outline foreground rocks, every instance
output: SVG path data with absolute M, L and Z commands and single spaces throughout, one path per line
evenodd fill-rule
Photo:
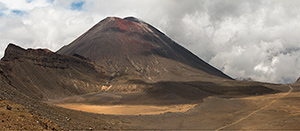
M 60 130 L 61 128 L 57 125 L 55 124 L 51 121 L 46 119 L 41 116 L 35 111 L 29 108 L 27 108 L 23 106 L 10 101 L 1 99 L 0 104 L 0 130 L 45 130 L 43 129 L 52 130 Z

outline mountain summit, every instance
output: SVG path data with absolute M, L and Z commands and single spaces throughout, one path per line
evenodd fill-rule
M 90 59 L 103 66 L 110 72 L 116 76 L 130 76 L 131 79 L 142 79 L 147 81 L 176 80 L 194 80 L 205 79 L 214 77 L 232 79 L 217 69 L 208 64 L 186 49 L 172 40 L 167 36 L 149 24 L 133 17 L 127 17 L 123 19 L 115 17 L 108 17 L 101 21 L 86 32 L 70 44 L 61 48 L 57 53 L 67 55 L 71 55 L 78 54 Z

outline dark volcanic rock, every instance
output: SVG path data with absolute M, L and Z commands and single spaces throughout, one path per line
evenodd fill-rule
M 11 60 L 16 59 L 20 56 L 24 56 L 25 54 L 25 49 L 22 48 L 11 43 L 7 46 L 7 47 L 5 51 L 5 56 L 0 60 L 7 61 Z
M 7 110 L 12 110 L 12 107 L 8 105 L 6 107 Z

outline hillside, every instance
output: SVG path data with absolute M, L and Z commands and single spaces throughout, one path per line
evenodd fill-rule
M 40 49 L 29 49 L 25 50 L 18 46 L 11 44 L 10 43 L 5 51 L 5 56 L 1 60 L 0 65 L 1 73 L 9 83 L 12 86 L 21 92 L 36 99 L 53 99 L 62 98 L 67 96 L 85 94 L 91 92 L 95 92 L 101 90 L 103 86 L 109 78 L 105 73 L 99 66 L 95 66 L 91 61 L 72 56 L 64 56 L 56 54 L 48 50 Z

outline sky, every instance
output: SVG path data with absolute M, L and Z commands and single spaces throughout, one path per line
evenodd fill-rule
M 129 16 L 134 16 L 154 26 L 163 32 L 172 39 L 194 53 L 199 57 L 233 78 L 244 79 L 250 79 L 263 82 L 282 83 L 294 83 L 300 75 L 300 0 L 0 0 L 0 57 L 3 57 L 5 48 L 9 43 L 13 43 L 25 48 L 47 48 L 55 52 L 64 45 L 67 45 L 98 22 L 107 17 L 113 16 L 123 18 Z

